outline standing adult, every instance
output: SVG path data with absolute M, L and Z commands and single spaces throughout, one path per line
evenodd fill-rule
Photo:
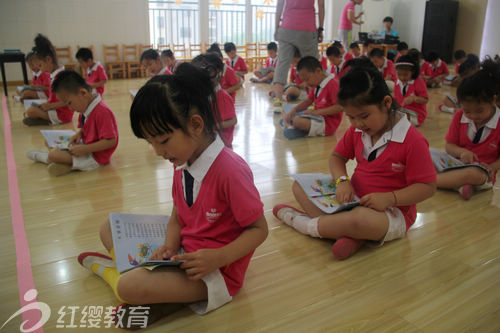
M 278 0 L 276 12 L 274 39 L 278 41 L 279 46 L 278 53 L 278 60 L 272 86 L 272 93 L 275 97 L 275 102 L 273 105 L 275 111 L 281 110 L 281 98 L 283 94 L 284 87 L 287 82 L 287 76 L 293 57 L 298 49 L 301 57 L 310 56 L 319 57 L 318 48 L 318 42 L 323 41 L 323 31 L 324 15 L 325 11 L 324 0 Z M 319 27 L 316 27 L 315 1 L 317 1 L 319 20 Z
M 355 15 L 355 5 L 361 5 L 364 0 L 349 0 L 345 6 L 341 14 L 339 26 L 339 34 L 344 48 L 347 48 L 350 44 L 349 37 L 349 33 L 352 32 L 353 23 L 360 25 L 365 22 L 357 20 L 362 16 L 364 12 L 362 11 L 357 15 Z

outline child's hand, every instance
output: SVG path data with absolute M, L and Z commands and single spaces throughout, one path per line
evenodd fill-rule
M 412 104 L 414 101 L 415 103 L 415 96 L 410 96 L 408 97 L 407 97 L 403 100 L 402 105 L 404 106 Z
M 363 206 L 379 211 L 383 211 L 390 206 L 394 205 L 394 196 L 392 192 L 388 192 L 384 193 L 371 193 L 364 196 L 360 199 L 360 204 Z
M 69 147 L 69 150 L 70 154 L 75 155 L 73 156 L 79 157 L 84 155 L 88 153 L 86 145 L 78 144 L 76 144 Z
M 73 145 L 78 144 L 81 140 L 81 131 L 78 132 L 70 138 L 70 145 Z
M 42 103 L 44 104 L 40 104 L 38 107 L 40 110 L 41 108 L 41 110 L 46 112 L 46 111 L 50 110 L 49 104 L 47 103 Z
M 189 279 L 194 280 L 198 280 L 209 274 L 224 265 L 220 263 L 221 258 L 220 253 L 220 249 L 201 249 L 194 252 L 179 255 L 175 255 L 170 259 L 173 261 L 183 261 L 183 263 L 179 268 L 184 269 Z
M 486 163 L 482 162 L 481 161 L 480 165 L 484 167 L 488 170 L 488 182 L 491 182 L 494 178 L 497 172 L 497 170 L 490 165 Z
M 460 160 L 465 164 L 470 164 L 478 160 L 478 158 L 476 154 L 468 150 L 464 150 L 460 155 Z
M 154 250 L 149 260 L 168 260 L 174 255 L 178 252 L 165 245 L 163 245 Z
M 337 201 L 341 204 L 351 202 L 355 199 L 354 198 L 355 193 L 353 188 L 350 182 L 348 181 L 343 181 L 341 182 L 340 182 L 336 189 L 335 193 Z
M 288 126 L 290 126 L 292 121 L 292 119 L 294 116 L 296 111 L 294 110 L 296 109 L 292 109 L 288 114 L 284 113 L 283 116 L 284 123 Z

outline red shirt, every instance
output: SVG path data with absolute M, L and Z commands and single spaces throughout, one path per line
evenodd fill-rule
M 324 70 L 326 70 L 328 67 L 327 59 L 324 55 L 323 57 L 322 55 L 321 60 L 320 62 L 323 69 Z
M 269 57 L 270 58 L 267 58 L 266 62 L 266 66 L 264 67 L 269 68 L 276 68 L 277 63 L 278 59 L 276 56 L 274 59 Z
M 299 85 L 303 83 L 303 82 L 299 77 L 297 73 L 297 69 L 292 64 L 290 67 L 290 81 L 292 84 Z
M 225 65 L 225 67 L 223 75 L 221 78 L 221 82 L 220 83 L 223 89 L 226 90 L 230 88 L 239 83 L 239 81 L 238 77 L 233 69 L 229 66 Z M 233 103 L 236 95 L 236 91 L 233 92 L 229 94 L 233 99 Z
M 403 101 L 406 97 L 415 96 L 428 98 L 428 94 L 426 84 L 422 78 L 419 77 L 416 79 L 408 82 L 407 90 L 405 95 L 402 94 L 403 85 L 401 81 L 397 80 L 394 91 L 394 97 L 401 106 Z M 414 102 L 413 103 L 403 106 L 405 108 L 413 111 L 417 113 L 419 127 L 423 123 L 427 115 L 426 104 L 421 104 Z
M 462 147 L 476 154 L 480 162 L 483 162 L 488 164 L 492 163 L 498 159 L 500 155 L 500 121 L 497 122 L 495 129 L 492 129 L 488 137 L 484 141 L 474 144 L 467 134 L 469 123 L 462 122 L 463 110 L 458 110 L 454 115 L 447 134 L 446 135 L 445 140 L 449 143 L 455 144 L 460 147 Z
M 310 89 L 308 96 L 308 99 L 313 101 L 315 110 L 326 108 L 337 104 L 337 96 L 339 89 L 339 82 L 335 79 L 333 75 L 330 75 L 322 81 L 320 85 L 320 90 L 317 97 L 315 97 L 317 89 Z M 342 112 L 332 115 L 322 115 L 325 121 L 325 136 L 333 134 L 336 130 L 341 122 L 343 113 Z
M 88 70 L 87 74 L 86 81 L 88 84 L 92 84 L 100 82 L 104 80 L 108 80 L 104 67 L 99 63 L 97 61 L 92 68 Z M 104 92 L 104 84 L 103 86 L 96 88 L 97 93 L 98 93 L 102 96 Z
M 254 184 L 252 172 L 244 160 L 228 148 L 223 148 L 210 167 L 203 179 L 196 199 L 191 207 L 187 205 L 184 195 L 182 176 L 182 169 L 174 171 L 172 194 L 174 205 L 177 210 L 177 218 L 181 228 L 181 245 L 187 253 L 194 252 L 200 249 L 219 248 L 231 243 L 243 233 L 245 229 L 263 215 L 263 205 L 260 199 L 259 193 Z M 247 268 L 254 251 L 248 254 L 227 266 L 219 269 L 226 283 L 227 288 L 230 295 L 235 295 L 242 286 Z
M 216 90 L 216 99 L 220 117 L 222 121 L 228 120 L 236 117 L 234 102 L 233 98 L 223 89 Z M 234 126 L 227 128 L 221 129 L 221 135 L 223 138 L 223 140 L 227 147 L 232 148 L 232 144 L 234 133 Z
M 74 111 L 72 110 L 67 106 L 66 106 L 61 107 L 56 109 L 57 115 L 60 121 L 63 123 L 71 122 L 72 120 Z M 48 98 L 48 103 L 55 103 L 60 101 L 56 98 L 56 94 L 52 92 L 52 84 L 55 79 L 59 74 L 61 72 L 64 70 L 64 66 L 62 66 L 59 68 L 51 74 L 50 75 L 50 86 Z
M 118 129 L 114 114 L 106 104 L 100 100 L 100 95 L 98 95 L 99 101 L 96 106 L 92 108 L 92 102 L 85 114 L 87 114 L 82 131 L 82 140 L 84 144 L 90 144 L 105 139 L 116 138 L 116 144 L 111 148 L 105 150 L 94 152 L 92 154 L 95 160 L 101 165 L 109 163 L 112 154 L 115 150 L 118 144 Z M 79 121 L 79 128 L 80 126 L 81 116 L 80 114 Z
M 335 148 L 335 152 L 347 159 L 356 159 L 357 165 L 351 178 L 351 183 L 357 196 L 362 197 L 367 194 L 376 192 L 385 193 L 405 188 L 416 183 L 430 183 L 436 181 L 436 172 L 430 156 L 428 143 L 424 136 L 413 126 L 409 126 L 403 142 L 389 141 L 384 151 L 374 160 L 370 162 L 363 157 L 363 148 L 362 133 L 351 126 Z M 416 220 L 416 205 L 398 206 L 405 217 L 407 231 Z
M 50 74 L 46 72 L 39 71 L 38 73 L 33 73 L 32 80 L 32 84 L 35 85 L 47 86 L 48 88 L 43 90 L 46 96 L 50 96 L 50 91 L 51 81 Z
M 432 78 L 445 74 L 448 74 L 449 72 L 448 68 L 445 62 L 441 60 L 439 60 L 437 66 L 434 68 L 429 62 L 425 62 L 421 70 L 421 75 L 433 77 Z
M 354 57 L 351 53 L 347 52 L 345 52 L 343 57 L 343 61 L 346 62 L 354 58 Z
M 389 75 L 391 75 L 391 80 L 395 82 L 397 81 L 397 76 L 395 67 L 394 63 L 390 60 L 386 58 L 384 64 L 382 68 L 379 68 L 379 70 L 382 74 L 384 79 Z
M 247 72 L 248 70 L 248 68 L 245 61 L 242 57 L 238 56 L 236 56 L 235 59 L 226 59 L 226 64 L 233 69 L 234 69 L 235 72 Z

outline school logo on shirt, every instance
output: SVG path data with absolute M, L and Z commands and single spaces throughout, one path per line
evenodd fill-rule
M 404 172 L 405 168 L 405 165 L 404 165 L 400 163 L 392 163 L 392 171 L 395 172 Z
M 214 208 L 211 208 L 209 212 L 208 210 L 206 213 L 206 218 L 209 223 L 213 223 L 215 222 L 221 217 L 222 213 L 216 211 L 218 210 Z

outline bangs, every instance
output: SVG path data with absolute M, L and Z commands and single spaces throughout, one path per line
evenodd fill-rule
M 146 139 L 146 137 L 154 137 L 173 132 L 174 129 L 183 128 L 177 116 L 177 113 L 171 100 L 170 95 L 171 93 L 168 84 L 162 84 L 158 82 L 149 82 L 138 91 L 133 101 L 130 111 L 130 120 L 132 129 L 135 136 L 139 138 Z

